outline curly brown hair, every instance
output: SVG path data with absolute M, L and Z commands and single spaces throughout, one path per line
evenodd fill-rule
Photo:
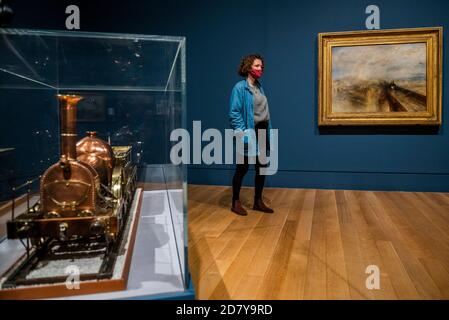
M 259 54 L 251 54 L 242 58 L 239 65 L 238 70 L 238 74 L 243 77 L 247 77 L 248 73 L 251 71 L 252 65 L 255 59 L 258 59 L 262 61 L 262 65 L 265 66 L 264 60 L 262 56 Z

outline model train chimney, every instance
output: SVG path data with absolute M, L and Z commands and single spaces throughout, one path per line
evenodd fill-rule
M 57 95 L 59 104 L 60 120 L 60 139 L 61 157 L 64 156 L 69 160 L 76 160 L 76 152 L 77 132 L 76 127 L 77 117 L 76 119 L 77 104 L 83 97 L 75 95 Z

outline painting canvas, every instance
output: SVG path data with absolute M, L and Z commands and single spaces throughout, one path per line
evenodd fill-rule
M 335 112 L 408 112 L 426 111 L 426 43 L 416 43 L 412 44 L 379 45 L 344 47 L 333 47 L 332 62 L 332 107 Z
M 441 63 L 440 28 L 435 28 L 432 33 L 429 29 L 390 31 L 382 31 L 321 34 L 320 39 L 320 111 L 319 124 L 331 125 L 336 124 L 439 124 L 441 120 Z

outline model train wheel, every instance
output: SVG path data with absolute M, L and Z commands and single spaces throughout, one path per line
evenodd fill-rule
M 47 239 L 42 237 L 40 238 L 30 238 L 30 242 L 31 246 L 36 248 L 38 249 L 40 248 L 46 243 Z

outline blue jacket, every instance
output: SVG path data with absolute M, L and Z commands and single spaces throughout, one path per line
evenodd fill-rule
M 231 92 L 229 118 L 231 128 L 236 131 L 240 131 L 244 132 L 248 129 L 255 129 L 254 118 L 254 113 L 253 94 L 246 79 L 244 79 L 236 83 Z M 255 144 L 256 148 L 255 149 L 256 154 L 251 149 L 245 148 L 245 155 L 250 156 L 254 156 L 259 153 L 258 152 L 257 144 Z M 268 128 L 268 139 L 270 140 L 272 125 L 269 119 Z M 245 144 L 249 144 L 251 141 L 249 136 L 243 136 Z M 260 83 L 256 83 L 263 95 L 265 95 L 264 91 Z M 272 147 L 270 142 L 270 149 Z

